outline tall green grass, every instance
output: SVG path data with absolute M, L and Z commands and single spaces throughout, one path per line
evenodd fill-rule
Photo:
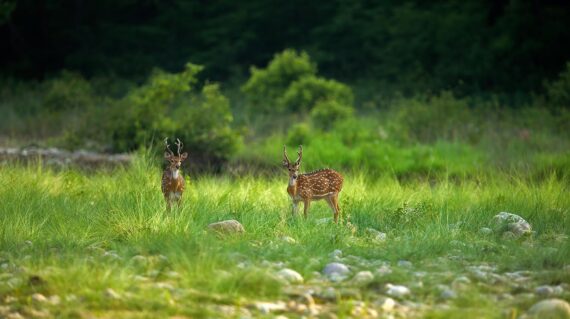
M 182 206 L 167 214 L 160 190 L 160 169 L 150 161 L 138 158 L 132 167 L 108 172 L 85 173 L 73 170 L 56 171 L 36 166 L 3 166 L 0 175 L 0 302 L 10 296 L 18 300 L 8 306 L 25 313 L 37 306 L 29 297 L 35 292 L 62 297 L 58 306 L 46 306 L 54 318 L 74 318 L 92 315 L 104 317 L 166 317 L 172 315 L 211 317 L 217 315 L 216 305 L 244 306 L 255 300 L 286 300 L 286 285 L 274 277 L 278 261 L 298 271 L 309 281 L 331 260 L 330 253 L 336 249 L 369 261 L 372 266 L 386 261 L 394 266 L 399 259 L 412 260 L 415 270 L 428 272 L 424 286 L 413 290 L 412 301 L 434 306 L 422 315 L 446 316 L 462 308 L 474 308 L 474 316 L 495 317 L 499 310 L 511 308 L 524 310 L 532 300 L 494 302 L 495 291 L 512 292 L 506 283 L 491 290 L 476 284 L 450 304 L 449 312 L 437 310 L 441 302 L 434 287 L 439 283 L 449 284 L 456 274 L 465 273 L 468 266 L 486 263 L 497 265 L 501 271 L 528 270 L 542 274 L 532 278 L 538 283 L 553 284 L 570 281 L 566 267 L 570 259 L 570 246 L 566 238 L 570 233 L 570 212 L 569 179 L 553 176 L 536 182 L 503 173 L 487 174 L 463 180 L 451 179 L 441 175 L 434 180 L 401 182 L 392 176 L 374 177 L 361 173 L 347 174 L 341 195 L 342 225 L 317 222 L 332 215 L 325 202 L 312 205 L 308 219 L 291 216 L 286 190 L 286 176 L 233 178 L 217 176 L 190 177 Z M 490 225 L 493 216 L 501 211 L 517 213 L 530 221 L 536 233 L 533 237 L 506 242 L 500 236 L 479 234 L 479 229 Z M 410 285 L 417 281 L 412 272 L 396 269 L 393 273 L 359 289 L 361 299 L 372 301 L 381 294 L 383 284 L 389 282 Z M 219 237 L 206 231 L 208 223 L 234 218 L 244 225 L 246 233 L 241 236 Z M 365 230 L 370 227 L 388 233 L 386 242 L 376 242 Z M 346 315 L 351 312 L 351 300 L 341 299 L 334 311 Z M 105 297 L 107 287 L 121 294 L 119 299 Z M 290 244 L 281 240 L 282 236 L 291 236 L 298 243 Z M 357 270 L 367 268 L 361 265 L 351 265 Z

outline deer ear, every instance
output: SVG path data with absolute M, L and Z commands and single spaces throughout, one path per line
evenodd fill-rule
M 189 153 L 185 152 L 180 156 L 181 158 L 181 160 L 185 160 L 188 156 L 188 154 Z
M 169 152 L 165 152 L 164 154 L 164 158 L 167 159 L 167 160 L 171 158 L 171 154 Z

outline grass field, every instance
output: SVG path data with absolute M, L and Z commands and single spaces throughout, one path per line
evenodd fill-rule
M 568 177 L 552 176 L 533 182 L 515 173 L 483 172 L 477 177 L 400 182 L 392 177 L 369 178 L 364 174 L 346 175 L 341 200 L 343 223 L 336 226 L 327 219 L 333 216 L 325 202 L 313 204 L 308 219 L 292 218 L 286 190 L 286 176 L 229 178 L 216 176 L 192 178 L 182 206 L 167 215 L 160 190 L 160 169 L 146 160 L 137 160 L 132 167 L 111 172 L 85 173 L 73 170 L 54 171 L 38 166 L 3 166 L 0 171 L 0 317 L 13 318 L 213 318 L 274 317 L 281 314 L 291 318 L 306 316 L 329 318 L 401 317 L 422 318 L 517 318 L 534 303 L 546 297 L 570 299 L 570 197 Z M 493 227 L 493 216 L 502 211 L 518 214 L 531 223 L 534 234 L 517 239 L 506 239 L 501 234 L 480 232 L 482 227 Z M 221 237 L 207 231 L 208 223 L 234 218 L 245 226 L 245 234 Z M 322 269 L 333 260 L 347 265 L 351 273 L 345 278 L 326 278 Z M 289 284 L 275 274 L 283 268 L 293 269 L 304 277 L 304 282 Z M 410 288 L 410 295 L 388 297 L 387 284 L 402 285 Z M 386 233 L 385 240 L 379 239 L 368 227 Z M 354 275 L 363 271 L 371 271 L 373 278 Z M 535 289 L 550 284 L 552 291 Z

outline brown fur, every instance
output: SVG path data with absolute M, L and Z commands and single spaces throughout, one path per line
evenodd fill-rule
M 169 166 L 164 171 L 162 177 L 161 187 L 167 206 L 167 210 L 171 210 L 172 203 L 180 204 L 185 187 L 185 182 L 180 170 L 181 164 L 188 156 L 187 152 L 180 154 L 182 143 L 177 139 L 178 155 L 175 155 L 169 148 L 167 140 L 165 140 L 167 150 L 164 155 L 165 159 L 169 162 Z
M 283 165 L 289 170 L 289 183 L 287 191 L 292 200 L 292 212 L 295 216 L 298 203 L 302 201 L 304 205 L 304 217 L 307 218 L 311 201 L 325 199 L 333 211 L 335 224 L 339 219 L 340 208 L 338 202 L 338 197 L 343 185 L 343 176 L 339 173 L 331 169 L 323 169 L 308 173 L 302 174 L 298 173 L 300 167 L 302 156 L 302 146 L 300 146 L 299 157 L 296 162 L 291 163 L 284 148 L 284 158 Z

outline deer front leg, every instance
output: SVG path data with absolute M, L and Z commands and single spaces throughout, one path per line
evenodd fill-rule
M 297 213 L 298 206 L 298 202 L 297 202 L 294 200 L 292 200 L 292 216 L 295 217 Z
M 311 199 L 304 199 L 304 218 L 307 219 L 308 217 L 308 210 L 310 206 L 311 201 L 309 200 Z
M 338 221 L 340 210 L 338 202 L 338 193 L 334 195 L 331 198 L 332 205 L 330 206 L 333 208 L 334 216 L 334 222 L 337 223 L 338 223 Z

